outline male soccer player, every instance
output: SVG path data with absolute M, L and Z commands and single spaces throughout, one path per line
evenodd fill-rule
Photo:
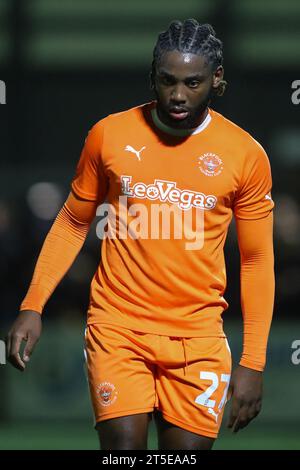
M 212 94 L 222 95 L 225 88 L 222 45 L 211 26 L 190 19 L 183 22 L 173 21 L 167 30 L 159 35 L 153 56 L 151 80 L 156 100 L 104 118 L 94 125 L 87 136 L 68 197 L 44 242 L 28 293 L 22 303 L 19 315 L 7 337 L 8 356 L 17 369 L 24 370 L 41 331 L 41 314 L 45 303 L 74 260 L 82 246 L 98 206 L 106 200 L 111 212 L 102 246 L 101 262 L 92 280 L 85 339 L 90 390 L 101 449 L 146 449 L 148 425 L 153 413 L 156 424 L 160 449 L 211 449 L 219 431 L 226 401 L 232 397 L 231 411 L 228 426 L 235 432 L 247 425 L 261 410 L 262 380 L 274 298 L 274 270 L 273 265 L 271 175 L 268 157 L 260 144 L 245 131 L 209 107 Z M 229 224 L 234 214 L 236 223 L 241 262 L 241 304 L 244 328 L 243 354 L 231 377 L 231 354 L 223 328 L 222 314 L 228 305 L 223 295 L 227 285 L 223 249 Z M 19 351 L 22 340 L 27 341 L 22 358 Z M 168 234 L 168 221 L 174 222 Z M 193 234 L 197 237 L 194 244 L 190 241 Z M 177 230 L 183 220 L 183 231 Z

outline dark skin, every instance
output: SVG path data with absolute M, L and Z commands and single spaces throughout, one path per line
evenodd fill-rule
M 154 91 L 157 99 L 157 109 L 159 117 L 165 124 L 177 129 L 188 129 L 196 127 L 204 120 L 208 112 L 207 108 L 214 90 L 223 78 L 224 70 L 222 66 L 213 69 L 212 65 L 207 63 L 203 56 L 175 51 L 169 51 L 164 54 L 157 66 L 155 75 L 152 79 Z M 232 400 L 228 427 L 235 433 L 246 426 L 260 412 L 262 399 L 262 373 L 246 367 L 239 366 L 233 371 L 227 397 Z M 101 448 L 104 450 L 147 449 L 148 426 L 152 415 L 148 413 L 139 414 L 110 419 L 98 423 L 97 427 Z M 7 336 L 7 353 L 8 359 L 14 367 L 21 371 L 26 370 L 26 365 L 40 337 L 42 328 L 41 316 L 37 312 L 28 310 L 20 312 Z M 213 447 L 214 439 L 199 435 L 180 428 L 164 420 L 161 413 L 157 411 L 154 415 L 157 431 L 159 449 L 209 450 Z M 187 112 L 187 116 L 180 120 L 172 118 L 170 112 L 174 107 Z M 26 343 L 22 358 L 20 352 L 21 344 L 24 340 Z
M 217 89 L 224 74 L 224 70 L 222 66 L 217 67 L 213 72 L 212 65 L 207 63 L 206 59 L 202 56 L 189 53 L 181 53 L 174 50 L 164 54 L 157 66 L 155 75 L 152 79 L 157 100 L 157 109 L 160 119 L 167 125 L 177 129 L 186 129 L 198 127 L 205 118 L 208 112 L 207 107 L 209 103 L 214 89 Z M 186 119 L 178 121 L 172 118 L 168 111 L 174 106 L 182 107 L 187 110 L 189 114 Z
M 7 356 L 8 360 L 14 367 L 22 372 L 24 371 L 32 353 L 40 337 L 42 330 L 42 326 L 41 315 L 34 311 L 27 310 L 19 313 L 18 317 L 13 324 L 6 338 L 7 352 Z M 27 342 L 26 343 L 23 353 L 21 358 L 20 349 L 23 341 Z

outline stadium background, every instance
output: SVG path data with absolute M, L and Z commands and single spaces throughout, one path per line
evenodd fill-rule
M 229 84 L 224 97 L 216 99 L 211 106 L 250 132 L 267 150 L 272 166 L 276 209 L 275 244 L 277 289 L 274 319 L 269 345 L 262 413 L 250 426 L 233 436 L 225 427 L 226 417 L 215 449 L 300 449 L 300 379 L 300 367 L 291 363 L 292 342 L 300 337 L 299 304 L 300 282 L 300 199 L 299 186 L 300 146 L 299 121 L 300 106 L 292 103 L 292 82 L 300 78 L 300 2 L 296 0 L 183 0 L 148 1 L 130 0 L 0 0 L 0 79 L 6 82 L 7 104 L 0 107 L 0 192 L 0 223 L 1 295 L 0 338 L 3 339 L 18 310 L 20 302 L 25 294 L 39 250 L 57 212 L 66 197 L 85 136 L 91 125 L 108 113 L 119 111 L 151 99 L 148 76 L 157 34 L 166 28 L 171 20 L 195 17 L 198 21 L 211 23 L 224 43 L 225 77 Z M 83 361 L 83 336 L 90 281 L 99 259 L 99 241 L 92 227 L 84 249 L 46 307 L 41 340 L 26 373 L 21 374 L 8 365 L 0 365 L 0 449 L 97 449 Z M 226 297 L 231 305 L 224 315 L 225 327 L 236 363 L 241 350 L 242 326 L 239 299 L 239 257 L 233 225 L 226 246 L 228 281 Z M 148 445 L 155 449 L 156 435 L 152 425 Z

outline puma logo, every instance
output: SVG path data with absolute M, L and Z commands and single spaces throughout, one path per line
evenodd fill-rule
M 128 145 L 125 147 L 125 151 L 131 152 L 135 154 L 137 157 L 139 161 L 141 161 L 140 154 L 146 147 L 144 146 L 138 151 L 133 148 L 132 146 Z

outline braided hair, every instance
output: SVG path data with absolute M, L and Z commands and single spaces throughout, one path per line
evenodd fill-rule
M 184 53 L 191 53 L 204 56 L 207 62 L 211 64 L 215 71 L 219 65 L 223 65 L 223 43 L 217 38 L 213 27 L 209 24 L 200 24 L 194 19 L 188 19 L 183 22 L 176 20 L 172 21 L 167 30 L 159 34 L 158 39 L 153 51 L 153 58 L 150 76 L 151 82 L 151 86 L 154 87 L 154 82 L 156 70 L 156 66 L 165 52 L 175 50 Z M 214 91 L 218 96 L 222 96 L 225 90 L 227 83 L 225 80 L 221 80 L 220 84 Z

